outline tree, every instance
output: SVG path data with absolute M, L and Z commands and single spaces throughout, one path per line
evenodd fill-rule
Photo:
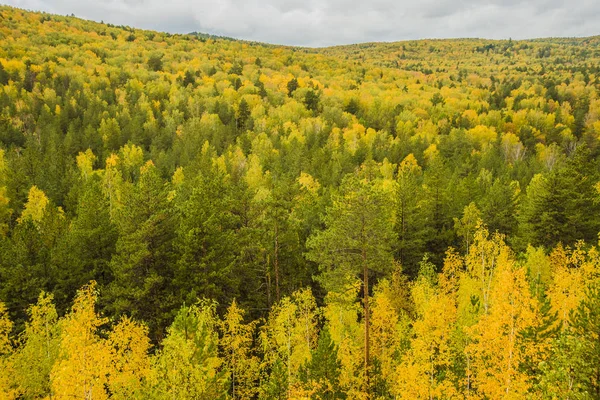
M 523 372 L 522 366 L 530 349 L 525 346 L 524 340 L 520 333 L 536 325 L 539 321 L 539 306 L 536 300 L 531 296 L 524 268 L 515 266 L 511 258 L 504 254 L 498 261 L 497 270 L 490 293 L 488 312 L 481 317 L 477 324 L 468 330 L 472 341 L 466 349 L 472 360 L 471 367 L 473 371 L 472 386 L 479 394 L 488 398 L 522 398 L 527 394 L 531 387 L 532 382 L 527 374 Z
M 481 214 L 475 203 L 471 202 L 469 205 L 464 208 L 463 215 L 462 219 L 454 218 L 454 223 L 456 232 L 459 237 L 462 237 L 465 243 L 465 247 L 468 256 L 471 241 L 472 241 L 476 230 L 481 224 L 481 220 L 480 218 Z
M 579 344 L 580 348 L 579 356 L 575 365 L 575 379 L 580 389 L 583 398 L 600 398 L 600 284 L 596 281 L 588 286 L 585 293 L 585 297 L 571 316 L 574 340 Z
M 110 300 L 108 310 L 117 315 L 125 314 L 149 323 L 151 338 L 158 338 L 166 324 L 168 312 L 172 310 L 174 300 L 172 292 L 168 288 L 173 278 L 172 274 L 174 225 L 172 206 L 168 199 L 169 189 L 163 182 L 155 166 L 150 162 L 141 168 L 139 181 L 134 185 L 127 186 L 123 196 L 124 207 L 118 214 L 119 239 L 116 244 L 116 252 L 111 261 L 111 269 L 114 279 L 107 290 L 106 299 Z
M 301 372 L 301 378 L 307 391 L 317 398 L 324 399 L 344 399 L 345 397 L 339 385 L 340 363 L 338 356 L 337 347 L 333 341 L 328 329 L 324 328 L 320 333 L 317 346 L 312 352 L 310 360 Z
M 257 320 L 245 325 L 243 320 L 244 312 L 237 305 L 235 299 L 228 309 L 226 314 L 221 324 L 222 337 L 220 341 L 220 346 L 224 355 L 225 363 L 228 372 L 230 376 L 231 388 L 230 394 L 232 399 L 242 399 L 253 398 L 257 391 L 256 385 L 259 374 L 259 360 L 253 353 L 253 335 Z
M 14 356 L 15 380 L 21 394 L 27 398 L 43 398 L 47 396 L 52 397 L 53 393 L 50 383 L 51 371 L 58 358 L 61 333 L 56 310 L 52 302 L 54 296 L 41 292 L 37 303 L 29 308 L 30 320 L 26 323 L 25 330 L 20 337 L 21 345 Z
M 182 185 L 176 206 L 180 223 L 176 231 L 175 245 L 180 255 L 175 272 L 175 286 L 179 288 L 179 296 L 182 301 L 193 302 L 199 296 L 216 300 L 221 304 L 227 304 L 238 294 L 240 281 L 235 269 L 236 253 L 236 231 L 237 219 L 230 210 L 232 200 L 222 175 L 215 171 L 205 171 L 195 178 L 191 178 Z
M 311 89 L 306 92 L 304 100 L 304 103 L 308 111 L 309 110 L 314 112 L 318 112 L 319 106 L 320 97 L 318 93 Z
M 239 131 L 242 132 L 246 129 L 251 113 L 250 107 L 245 99 L 242 99 L 238 106 L 238 110 L 236 116 L 236 125 Z
M 9 172 L 6 163 L 4 155 L 5 153 L 3 149 L 0 149 L 0 238 L 5 237 L 8 232 L 8 226 L 9 220 L 12 214 L 12 210 L 9 206 L 10 200 L 8 197 L 6 184 L 7 179 L 5 178 Z M 0 67 L 0 79 L 2 71 Z
M 112 352 L 106 340 L 98 336 L 98 329 L 108 321 L 99 316 L 95 310 L 98 295 L 95 282 L 91 282 L 77 293 L 71 312 L 62 323 L 58 358 L 51 371 L 51 377 L 52 391 L 56 399 L 82 398 L 109 399 L 109 394 L 107 390 L 111 369 Z
M 405 334 L 404 330 L 406 321 L 396 308 L 392 297 L 396 294 L 389 280 L 381 280 L 374 290 L 374 294 L 371 300 L 372 305 L 371 322 L 371 355 L 374 367 L 374 378 L 371 382 L 370 392 L 377 398 L 382 397 L 391 397 L 397 376 L 398 359 L 402 351 L 401 346 Z
M 368 376 L 370 357 L 369 351 L 370 345 L 369 276 L 372 272 L 384 272 L 392 266 L 391 248 L 394 237 L 390 204 L 391 202 L 390 194 L 382 188 L 380 182 L 361 177 L 357 174 L 352 174 L 345 177 L 341 185 L 339 194 L 333 198 L 333 204 L 328 209 L 324 220 L 326 229 L 312 236 L 306 245 L 309 249 L 308 258 L 320 264 L 321 270 L 320 282 L 329 290 L 338 290 L 352 281 L 358 274 L 362 273 L 363 296 L 364 346 L 364 362 L 365 376 Z
M 216 308 L 216 303 L 208 300 L 201 300 L 196 305 L 181 307 L 173 323 L 168 330 L 168 334 L 162 342 L 163 347 L 152 360 L 151 392 L 154 398 L 201 399 L 225 399 L 227 395 L 229 386 L 227 376 L 222 371 L 223 360 L 218 356 L 218 340 Z
M 49 202 L 49 200 L 45 193 L 39 189 L 35 186 L 32 186 L 29 191 L 28 200 L 22 213 L 20 219 L 19 217 L 19 222 L 22 222 L 28 219 L 30 219 L 36 223 L 39 223 L 42 219 L 47 206 Z
M 263 384 L 261 390 L 264 395 L 270 397 L 283 395 L 288 398 L 302 397 L 301 369 L 310 361 L 311 353 L 316 345 L 318 335 L 317 326 L 318 311 L 314 297 L 309 289 L 294 292 L 291 297 L 285 297 L 271 309 L 268 322 L 261 333 L 261 340 L 265 355 L 264 359 L 266 366 L 274 372 Z
M 195 86 L 195 77 L 193 72 L 188 69 L 185 73 L 184 76 L 182 83 L 183 86 L 186 87 L 189 85 Z
M 299 86 L 298 82 L 296 78 L 292 78 L 287 84 L 288 96 L 291 97 L 292 97 L 293 94 Z
M 597 162 L 591 158 L 589 150 L 580 145 L 564 165 L 554 169 L 547 174 L 534 176 L 527 189 L 527 195 L 522 209 L 519 228 L 525 242 L 536 246 L 541 245 L 552 247 L 561 242 L 566 245 L 573 245 L 577 240 L 594 241 L 600 228 L 600 219 L 592 217 L 600 212 L 600 202 L 596 201 L 597 193 L 594 186 L 598 179 Z
M 163 67 L 163 61 L 162 63 L 163 54 L 154 54 L 149 57 L 149 58 L 147 63 L 148 67 L 151 71 L 156 71 L 154 72 L 162 71 Z
M 150 358 L 148 353 L 150 349 L 150 341 L 147 335 L 148 329 L 143 325 L 135 322 L 127 317 L 123 317 L 119 322 L 109 333 L 107 343 L 110 348 L 112 355 L 112 369 L 108 384 L 112 398 L 117 399 L 123 399 L 142 398 L 150 376 Z
M 0 376 L 0 395 L 1 397 L 9 400 L 17 398 L 19 393 L 15 389 L 12 380 L 14 375 L 12 362 L 10 358 L 13 351 L 13 347 L 10 339 L 10 335 L 13 325 L 8 316 L 8 312 L 4 303 L 0 302 L 0 370 L 4 372 Z
M 419 276 L 412 289 L 412 294 L 417 316 L 413 325 L 412 338 L 410 342 L 410 348 L 403 358 L 396 372 L 395 392 L 402 398 L 427 398 L 431 399 L 446 397 L 451 398 L 457 394 L 456 381 L 453 371 L 454 363 L 453 345 L 452 341 L 456 318 L 456 303 L 451 293 L 444 293 L 435 284 L 436 276 L 430 263 L 422 262 Z
M 97 175 L 91 175 L 87 181 L 82 183 L 82 192 L 78 199 L 76 208 L 77 214 L 60 240 L 52 254 L 52 263 L 56 266 L 57 274 L 57 281 L 55 289 L 55 297 L 60 310 L 64 310 L 79 288 L 91 280 L 96 281 L 104 289 L 112 280 L 110 261 L 116 249 L 116 244 L 118 237 L 118 231 L 110 216 L 109 200 L 103 195 L 101 178 Z
M 422 255 L 424 243 L 423 239 L 419 234 L 420 222 L 418 207 L 422 171 L 415 157 L 410 153 L 400 164 L 398 168 L 396 203 L 397 207 L 396 214 L 396 229 L 399 239 L 398 244 L 397 257 L 401 264 L 411 273 L 410 267 L 415 266 Z
M 329 331 L 333 343 L 337 349 L 337 360 L 339 364 L 339 390 L 349 398 L 358 399 L 366 399 L 368 395 L 366 373 L 364 366 L 364 326 L 359 321 L 361 306 L 355 301 L 361 287 L 360 280 L 348 285 L 338 292 L 329 292 L 325 298 L 325 306 L 323 312 L 326 322 L 325 328 Z

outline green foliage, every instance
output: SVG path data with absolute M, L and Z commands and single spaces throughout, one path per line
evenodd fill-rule
M 381 182 L 363 177 L 357 174 L 350 174 L 344 178 L 338 195 L 334 197 L 332 206 L 328 209 L 324 220 L 326 229 L 317 233 L 310 238 L 307 245 L 310 251 L 307 256 L 321 266 L 320 282 L 329 290 L 337 290 L 354 281 L 358 275 L 362 274 L 364 267 L 377 273 L 389 270 L 392 265 L 391 246 L 394 236 L 391 226 L 392 217 L 390 205 L 392 196 L 381 187 Z
M 148 68 L 153 71 L 158 72 L 158 71 L 162 71 L 163 67 L 163 63 L 162 61 L 163 55 L 161 54 L 154 54 L 149 57 L 149 58 L 147 62 Z

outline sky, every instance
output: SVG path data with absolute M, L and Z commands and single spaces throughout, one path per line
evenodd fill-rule
M 341 0 L 0 0 L 2 3 L 25 9 L 65 15 L 74 13 L 77 17 L 146 29 L 178 33 L 200 32 L 270 43 L 316 47 L 378 41 L 394 41 L 433 38 L 460 38 L 521 39 L 547 37 L 591 36 L 600 34 L 600 2 L 596 0 L 376 0 L 369 1 Z

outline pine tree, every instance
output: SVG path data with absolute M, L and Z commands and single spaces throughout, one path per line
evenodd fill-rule
M 175 286 L 179 288 L 181 300 L 192 303 L 198 296 L 214 299 L 221 304 L 227 304 L 237 295 L 240 282 L 235 270 L 236 252 L 236 229 L 237 220 L 230 210 L 231 199 L 223 177 L 215 171 L 207 171 L 182 185 L 176 207 L 181 222 L 177 228 L 177 236 L 175 244 L 180 255 L 175 274 Z
M 332 339 L 328 329 L 324 328 L 320 333 L 317 346 L 312 352 L 310 360 L 301 371 L 301 378 L 306 389 L 313 398 L 324 399 L 342 399 L 346 398 L 339 385 L 340 368 L 341 367 L 337 352 L 337 347 Z
M 367 378 L 370 360 L 370 342 L 369 278 L 372 272 L 388 271 L 392 265 L 391 247 L 394 236 L 392 229 L 393 223 L 390 207 L 391 197 L 376 181 L 353 174 L 344 178 L 339 194 L 333 200 L 333 204 L 327 211 L 325 222 L 326 229 L 316 234 L 309 239 L 307 246 L 310 250 L 308 257 L 320 264 L 322 273 L 320 279 L 324 287 L 330 290 L 338 290 L 354 280 L 358 274 L 362 274 L 363 294 L 364 347 L 364 367 Z
M 111 271 L 115 279 L 107 290 L 106 298 L 109 305 L 108 310 L 117 315 L 125 314 L 148 323 L 151 337 L 155 339 L 159 337 L 174 303 L 173 294 L 168 289 L 173 277 L 172 263 L 174 254 L 173 247 L 174 227 L 172 205 L 168 199 L 168 188 L 161 179 L 155 166 L 150 162 L 141 168 L 139 181 L 124 192 L 123 197 L 124 208 L 118 214 L 119 239 L 116 244 L 116 252 L 111 261 Z
M 571 317 L 574 338 L 580 348 L 574 369 L 575 380 L 580 388 L 581 398 L 595 399 L 600 398 L 600 285 L 597 281 L 590 284 L 585 291 L 585 297 L 574 312 Z
M 213 301 L 203 300 L 196 305 L 181 307 L 173 323 L 168 330 L 168 334 L 162 342 L 163 347 L 152 360 L 152 374 L 149 392 L 148 396 L 160 399 L 164 398 L 191 399 L 226 399 L 229 385 L 226 373 L 222 371 L 223 361 L 218 353 L 218 341 L 216 305 Z

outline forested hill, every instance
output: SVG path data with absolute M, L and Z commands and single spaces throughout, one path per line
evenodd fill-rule
M 0 398 L 93 398 L 408 398 L 599 398 L 600 254 L 597 247 L 600 227 L 600 38 L 513 40 L 456 39 L 361 44 L 318 49 L 267 45 L 199 34 L 173 35 L 0 6 L 0 372 Z

